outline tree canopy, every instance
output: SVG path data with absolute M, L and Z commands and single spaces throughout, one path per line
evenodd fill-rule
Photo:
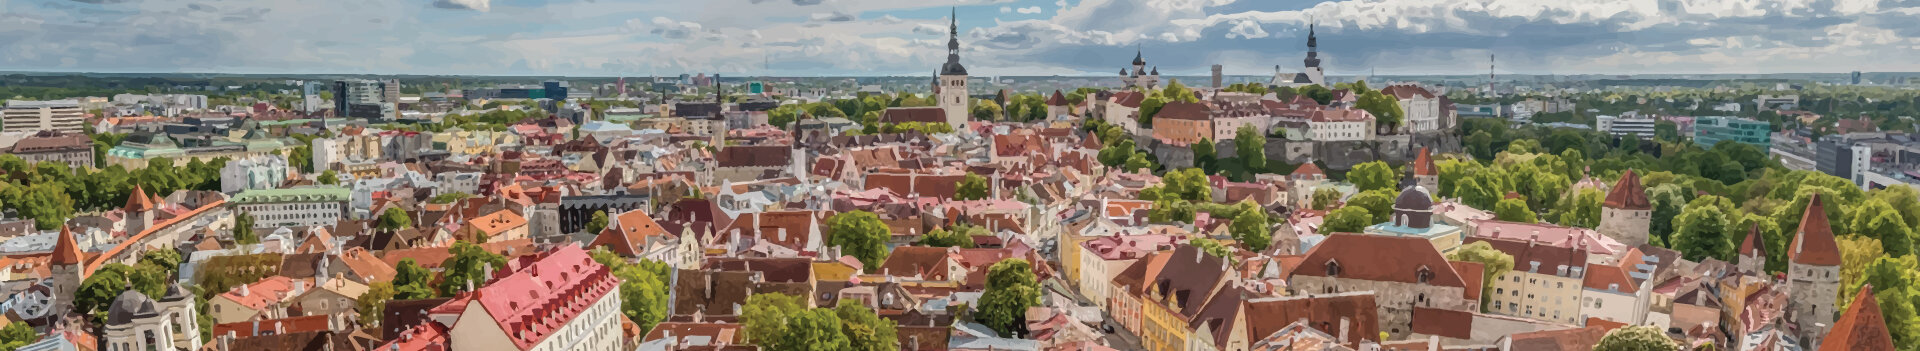
M 829 244 L 840 248 L 843 254 L 852 256 L 860 260 L 868 271 L 873 271 L 886 259 L 888 252 L 885 244 L 891 236 L 889 227 L 871 212 L 861 211 L 852 211 L 834 215 L 827 221 L 830 240 Z
M 1514 268 L 1515 258 L 1511 255 L 1493 248 L 1488 242 L 1480 241 L 1462 246 L 1448 256 L 1448 260 L 1481 263 L 1484 267 L 1482 271 L 1483 275 L 1481 282 L 1490 282 Z M 1482 311 L 1486 310 L 1487 306 L 1484 302 L 1488 300 L 1493 296 L 1492 291 L 1494 284 L 1483 284 L 1482 303 Z
M 1025 315 L 1027 308 L 1039 305 L 1042 290 L 1029 262 L 1023 259 L 1014 258 L 1000 261 L 989 268 L 985 289 L 979 300 L 977 320 L 1005 337 L 1018 337 L 1025 333 Z

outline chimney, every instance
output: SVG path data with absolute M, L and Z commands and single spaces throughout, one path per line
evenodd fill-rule
M 252 331 L 250 336 L 258 336 L 260 329 L 260 320 L 255 318 L 252 322 Z
M 1438 335 L 1430 335 L 1428 339 L 1428 351 L 1440 351 L 1440 346 L 1441 344 Z

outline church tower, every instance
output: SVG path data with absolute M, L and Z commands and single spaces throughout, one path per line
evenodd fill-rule
M 947 123 L 956 131 L 965 129 L 965 124 L 969 119 L 969 97 L 967 84 L 968 74 L 964 66 L 959 63 L 959 44 L 957 40 L 957 9 L 954 13 L 955 18 L 950 18 L 950 39 L 948 45 L 949 54 L 946 62 L 942 67 L 939 78 L 940 84 L 936 94 L 940 99 L 937 105 L 945 111 Z
M 125 230 L 128 235 L 135 235 L 144 231 L 151 226 L 154 221 L 154 211 L 158 205 L 148 197 L 140 185 L 136 184 L 129 196 L 127 203 L 123 208 L 125 215 Z
M 83 255 L 73 234 L 68 227 L 63 225 L 49 262 L 52 283 L 51 287 L 53 300 L 51 308 L 52 315 L 60 315 L 72 308 L 78 287 L 85 278 Z
M 1314 84 L 1326 86 L 1325 74 L 1323 70 L 1320 66 L 1321 61 L 1317 54 L 1317 37 L 1315 33 L 1314 25 L 1310 24 L 1307 44 L 1308 50 L 1307 56 L 1304 60 L 1304 69 L 1302 74 L 1306 76 L 1305 79 Z

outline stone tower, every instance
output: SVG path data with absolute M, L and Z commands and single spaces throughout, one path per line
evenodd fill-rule
M 1790 315 L 1799 325 L 1805 345 L 1810 345 L 1809 349 L 1819 349 L 1822 339 L 1833 325 L 1837 311 L 1834 306 L 1839 288 L 1841 256 L 1824 209 L 1822 197 L 1816 194 L 1810 200 L 1788 253 L 1788 291 L 1792 305 Z
M 86 278 L 85 265 L 82 259 L 84 257 L 76 240 L 69 228 L 63 226 L 49 261 L 52 284 L 52 296 L 54 300 L 51 304 L 51 315 L 61 315 L 72 308 L 78 287 L 82 281 Z
M 950 19 L 950 39 L 948 45 L 949 52 L 946 63 L 942 67 L 939 78 L 940 84 L 937 94 L 939 98 L 938 107 L 942 108 L 945 112 L 947 123 L 957 131 L 965 129 L 965 124 L 969 119 L 968 73 L 964 66 L 959 62 L 959 44 L 957 38 L 957 17 Z M 953 16 L 958 16 L 956 10 Z
M 1439 189 L 1438 182 L 1438 172 L 1437 167 L 1432 158 L 1430 148 L 1422 147 L 1413 163 L 1413 177 L 1415 185 L 1427 189 Z
M 1639 177 L 1632 170 L 1628 170 L 1621 177 L 1604 200 L 1600 221 L 1597 231 L 1602 234 L 1615 239 L 1631 248 L 1647 243 L 1650 229 L 1652 207 Z
M 134 235 L 144 231 L 153 224 L 156 205 L 150 197 L 145 193 L 140 185 L 136 184 L 123 208 L 126 216 L 125 230 L 128 235 Z

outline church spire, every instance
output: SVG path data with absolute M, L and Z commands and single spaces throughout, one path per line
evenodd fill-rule
M 959 62 L 959 44 L 957 38 L 958 34 L 957 29 L 957 7 L 954 8 L 952 17 L 950 17 L 950 37 L 948 45 L 949 53 L 947 60 L 940 71 L 941 75 L 967 75 L 965 68 Z
M 1307 45 L 1309 50 L 1307 54 L 1307 58 L 1304 61 L 1305 66 L 1309 68 L 1315 68 L 1319 67 L 1320 60 L 1317 56 L 1317 37 L 1314 30 L 1315 24 L 1310 22 L 1308 40 Z

